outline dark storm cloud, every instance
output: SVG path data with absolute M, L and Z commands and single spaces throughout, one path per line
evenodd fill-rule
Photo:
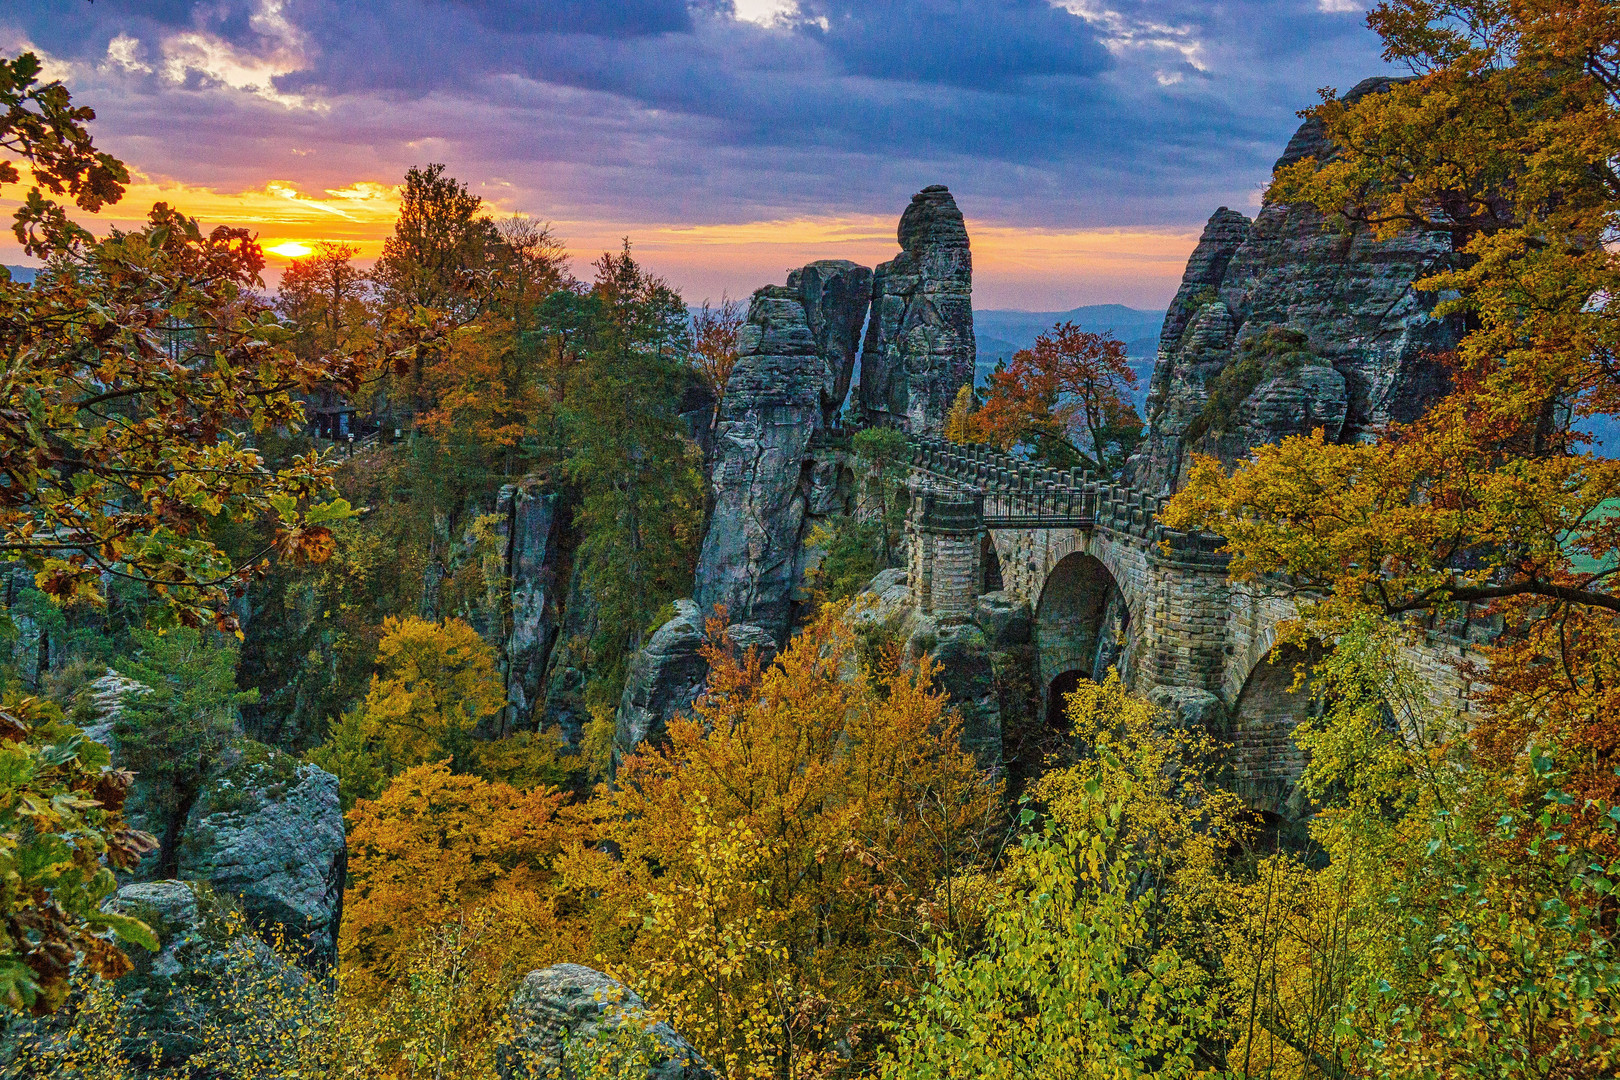
M 1379 68 L 1374 41 L 1355 15 L 1323 13 L 1315 0 L 1123 0 L 1053 4 L 1045 0 L 802 0 L 762 23 L 739 20 L 730 0 L 562 0 L 505 4 L 489 0 L 96 0 L 39 0 L 19 12 L 0 8 L 0 22 L 56 58 L 73 64 L 120 150 L 149 170 L 214 184 L 282 160 L 339 183 L 346 174 L 391 175 L 431 155 L 465 174 L 498 177 L 548 201 L 535 212 L 561 215 L 613 208 L 625 219 L 722 220 L 788 213 L 886 212 L 922 183 L 945 180 L 981 213 L 1034 225 L 1189 224 L 1221 202 L 1243 207 L 1322 83 L 1347 86 Z M 237 69 L 175 51 L 180 40 L 219 43 Z M 246 88 L 238 69 L 256 62 L 271 73 Z
M 1035 76 L 1093 76 L 1108 66 L 1109 58 L 1094 29 L 1081 19 L 1042 0 L 866 0 L 856 3 L 813 0 L 800 5 L 800 32 L 813 35 L 820 29 L 831 52 L 848 72 L 873 78 L 925 82 L 984 89 L 1010 86 Z

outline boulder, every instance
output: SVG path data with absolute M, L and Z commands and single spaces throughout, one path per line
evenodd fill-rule
M 898 238 L 902 253 L 877 268 L 872 285 L 872 309 L 861 354 L 860 408 L 866 423 L 899 427 L 917 434 L 939 435 L 958 390 L 973 380 L 976 354 L 971 302 L 972 260 L 964 218 L 947 188 L 934 184 L 915 195 L 899 221 Z
M 578 1077 L 595 1074 L 592 1064 L 607 1065 L 614 1076 L 652 1080 L 715 1080 L 716 1076 L 691 1044 L 664 1022 L 655 1020 L 635 993 L 618 981 L 588 967 L 565 963 L 529 973 L 514 995 L 508 1012 L 514 1028 L 513 1046 L 501 1066 L 503 1078 L 538 1076 Z
M 1149 692 L 1148 701 L 1171 717 L 1174 724 L 1182 728 L 1195 728 L 1212 732 L 1220 730 L 1226 721 L 1226 710 L 1218 696 L 1208 691 L 1187 687 L 1158 687 Z
M 1180 488 L 1195 450 L 1235 462 L 1260 445 L 1322 427 L 1329 439 L 1355 442 L 1387 422 L 1413 420 L 1446 390 L 1446 376 L 1436 357 L 1454 347 L 1463 330 L 1456 318 L 1436 319 L 1429 315 L 1436 298 L 1415 291 L 1412 282 L 1452 260 L 1451 240 L 1447 234 L 1411 231 L 1382 240 L 1365 228 L 1335 229 L 1313 206 L 1267 203 L 1252 221 L 1223 207 L 1210 218 L 1165 318 L 1147 402 L 1149 433 L 1127 467 L 1126 480 L 1144 491 L 1165 494 Z M 1251 354 L 1253 344 L 1279 331 L 1298 336 L 1310 358 L 1293 373 L 1279 373 L 1245 384 L 1250 397 L 1229 415 L 1212 418 L 1206 410 L 1212 381 Z M 1333 152 L 1316 120 L 1308 120 L 1295 134 L 1277 167 L 1308 157 L 1327 158 Z M 1390 79 L 1370 79 L 1350 91 L 1347 101 L 1388 87 Z
M 335 961 L 346 861 L 346 840 L 336 777 L 277 749 L 244 740 L 227 765 L 208 779 L 188 815 L 178 851 L 178 871 L 184 878 L 208 882 L 216 892 L 237 901 L 253 923 L 280 925 L 291 943 L 322 964 Z
M 244 1019 L 221 1010 L 221 996 L 254 987 L 277 991 L 276 996 L 287 1003 L 302 1000 L 311 985 L 307 977 L 247 931 L 247 920 L 231 903 L 204 884 L 176 879 L 127 884 L 104 903 L 108 910 L 140 919 L 155 932 L 161 947 L 155 954 L 139 948 L 129 950 L 134 970 L 116 982 L 107 1007 L 115 1009 L 122 1051 L 137 1068 L 135 1075 L 190 1075 L 190 1059 L 204 1046 L 204 1027 L 214 1029 L 206 1041 L 216 1044 Z M 295 1022 L 295 1016 L 280 1016 L 280 1022 Z
M 1014 594 L 1004 591 L 993 591 L 982 594 L 975 600 L 974 620 L 983 632 L 993 649 L 1003 650 L 1011 646 L 1028 644 L 1031 640 L 1033 623 L 1030 604 Z
M 675 616 L 660 627 L 631 660 L 615 721 L 614 766 L 644 741 L 662 739 L 668 718 L 689 707 L 701 691 L 709 669 L 701 650 L 707 639 L 703 617 L 694 601 L 684 599 L 675 601 Z

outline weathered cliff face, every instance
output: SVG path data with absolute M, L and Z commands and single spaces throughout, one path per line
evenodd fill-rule
M 835 423 L 851 380 L 857 342 L 866 316 L 873 272 L 852 262 L 831 260 L 813 263 L 791 273 L 786 286 L 764 286 L 753 294 L 714 433 L 711 476 L 713 508 L 696 569 L 694 601 L 678 601 L 676 617 L 661 627 L 631 664 L 615 722 L 615 759 L 623 757 L 645 740 L 659 738 L 670 715 L 688 707 L 708 674 L 703 656 L 704 620 L 723 608 L 733 644 L 758 646 L 767 654 L 784 644 L 796 617 L 804 575 L 818 554 L 805 542 L 818 519 L 850 512 L 854 486 L 848 461 L 821 437 Z
M 788 286 L 767 286 L 754 293 L 739 339 L 737 361 L 729 379 L 716 430 L 712 478 L 714 507 L 695 575 L 695 601 L 705 617 L 723 605 L 728 621 L 762 626 L 780 645 L 791 626 L 807 557 L 805 539 L 815 518 L 843 510 L 851 485 L 835 457 L 819 450 L 817 437 L 837 414 L 848 386 L 871 272 L 852 263 L 821 261 L 791 274 Z
M 290 944 L 298 945 L 318 964 L 335 960 L 346 867 L 346 838 L 336 776 L 280 750 L 238 735 L 204 776 L 174 837 L 176 869 L 180 876 L 234 898 L 255 923 L 280 925 Z M 88 684 L 89 715 L 83 734 L 110 749 L 115 767 L 126 763 L 116 732 L 127 695 L 147 692 L 142 684 L 110 672 Z M 165 794 L 138 773 L 125 811 L 135 826 L 161 836 L 165 831 Z M 161 876 L 163 861 L 154 852 L 129 874 L 139 881 Z
M 565 584 L 560 573 L 563 524 L 561 499 L 557 494 L 512 484 L 499 492 L 496 508 L 506 577 L 509 583 L 509 620 L 502 655 L 506 678 L 508 707 L 504 725 L 511 731 L 537 728 L 545 695 L 545 674 L 562 622 Z
M 1452 255 L 1448 236 L 1412 233 L 1381 241 L 1363 229 L 1333 229 L 1315 207 L 1270 203 L 1252 221 L 1224 207 L 1210 217 L 1165 320 L 1148 399 L 1150 433 L 1127 467 L 1127 479 L 1142 489 L 1167 493 L 1180 487 L 1194 451 L 1215 455 L 1230 465 L 1258 445 L 1321 428 L 1329 440 L 1350 441 L 1366 437 L 1383 423 L 1414 419 L 1444 391 L 1444 373 L 1434 356 L 1453 347 L 1461 333 L 1456 322 L 1429 317 L 1436 298 L 1418 293 L 1410 283 L 1443 264 Z M 1277 166 L 1331 151 L 1313 120 L 1297 132 Z M 1388 80 L 1367 80 L 1350 93 L 1354 98 L 1388 85 Z
M 863 326 L 866 321 L 872 291 L 873 273 L 867 268 L 846 260 L 821 260 L 789 273 L 787 289 L 797 293 L 822 366 L 822 380 L 820 390 L 821 428 L 835 428 L 849 390 Z
M 902 216 L 897 236 L 903 252 L 877 269 L 872 285 L 872 312 L 861 355 L 860 407 L 867 423 L 895 425 L 916 433 L 939 434 L 959 388 L 973 379 L 975 352 L 971 299 L 972 269 L 968 236 L 962 215 L 946 187 L 934 184 L 918 193 Z

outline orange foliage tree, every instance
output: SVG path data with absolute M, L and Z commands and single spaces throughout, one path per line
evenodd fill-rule
M 710 421 L 711 428 L 717 422 L 730 373 L 737 360 L 737 337 L 747 315 L 744 307 L 723 294 L 720 303 L 712 308 L 707 299 L 693 315 L 693 334 L 692 363 L 715 399 Z
M 349 814 L 349 877 L 339 949 L 344 975 L 360 998 L 381 996 L 391 981 L 404 974 L 416 949 L 444 927 L 471 921 L 499 923 L 502 931 L 490 935 L 481 960 L 489 980 L 503 985 L 556 957 L 565 932 L 557 925 L 551 899 L 551 864 L 567 833 L 555 814 L 564 797 L 552 789 L 523 790 L 454 772 L 440 762 L 406 770 L 375 800 L 361 800 Z
M 1126 395 L 1137 382 L 1121 343 L 1107 335 L 1091 334 L 1066 321 L 1039 336 L 1033 348 L 1016 353 L 1010 364 L 991 373 L 983 405 L 968 415 L 966 428 L 970 440 L 993 444 L 1007 450 L 1021 445 L 1058 468 L 1082 465 L 1107 476 L 1116 473 L 1141 437 L 1142 423 Z
M 986 776 L 959 743 L 960 726 L 925 664 L 918 670 L 863 671 L 845 605 L 827 605 L 771 667 L 711 645 L 709 686 L 690 716 L 670 720 L 667 745 L 644 748 L 620 766 L 617 791 L 604 795 L 597 811 L 623 862 L 598 868 L 602 888 L 619 912 L 635 914 L 623 959 L 645 991 L 727 1076 L 811 1076 L 829 1068 L 842 1044 L 860 1061 L 870 1060 L 888 1003 L 916 986 L 921 945 L 931 932 L 955 932 L 971 925 L 972 898 L 959 875 L 986 861 L 998 821 L 1000 782 Z M 713 622 L 709 638 L 718 643 L 721 624 Z
M 471 626 L 459 619 L 437 621 L 390 617 L 383 624 L 384 635 L 378 647 L 378 668 L 364 701 L 344 716 L 324 743 L 310 754 L 311 760 L 339 777 L 345 804 L 380 793 L 390 778 L 426 762 L 443 761 L 459 773 L 473 773 L 530 787 L 563 779 L 552 736 L 526 732 L 508 736 L 497 723 L 506 703 L 504 685 L 496 669 L 494 651 Z

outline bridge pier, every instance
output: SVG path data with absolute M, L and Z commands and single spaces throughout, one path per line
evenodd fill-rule
M 938 616 L 971 616 L 975 599 L 983 593 L 984 571 L 982 555 L 984 526 L 982 499 L 969 492 L 937 486 L 925 480 L 914 480 L 911 485 L 911 502 L 906 525 L 908 583 L 923 613 Z
M 1228 635 L 1227 618 L 1230 605 L 1227 555 L 1216 553 L 1222 542 L 1218 537 L 1160 531 L 1148 545 L 1141 646 L 1137 656 L 1135 691 L 1145 695 L 1162 688 L 1184 688 L 1202 691 L 1222 699 Z

